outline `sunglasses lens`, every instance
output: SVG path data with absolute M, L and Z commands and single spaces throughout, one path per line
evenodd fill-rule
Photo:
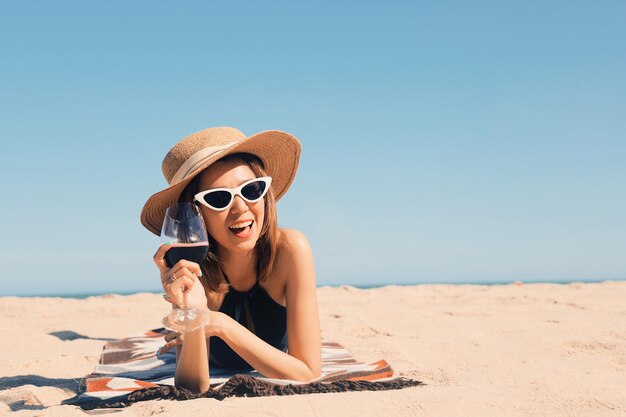
M 259 181 L 255 181 L 245 186 L 241 191 L 242 195 L 247 199 L 253 201 L 257 200 L 264 194 L 266 187 L 266 183 L 260 180 Z
M 220 209 L 225 208 L 230 202 L 232 197 L 230 193 L 226 191 L 216 191 L 206 194 L 204 197 L 204 201 L 211 206 L 215 208 Z

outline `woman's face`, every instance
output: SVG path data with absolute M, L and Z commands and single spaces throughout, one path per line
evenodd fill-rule
M 228 209 L 221 211 L 215 211 L 203 205 L 199 205 L 209 233 L 226 252 L 244 254 L 254 249 L 264 222 L 265 199 L 263 198 L 254 203 L 248 203 L 239 196 L 236 196 Z M 234 188 L 251 179 L 257 178 L 249 166 L 240 161 L 232 160 L 224 162 L 218 162 L 212 165 L 200 174 L 199 188 L 198 192 L 216 188 Z M 229 227 L 239 222 L 253 220 L 249 236 L 237 236 Z

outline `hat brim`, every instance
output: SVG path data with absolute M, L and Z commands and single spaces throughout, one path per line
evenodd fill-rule
M 189 182 L 197 175 L 211 165 L 229 154 L 243 152 L 253 154 L 261 159 L 268 175 L 272 177 L 272 189 L 276 202 L 286 193 L 295 178 L 299 164 L 301 149 L 300 142 L 293 136 L 285 132 L 274 130 L 269 130 L 252 135 L 237 143 L 232 147 L 201 164 L 189 175 L 182 181 L 152 195 L 144 205 L 141 214 L 141 224 L 158 237 L 161 232 L 162 222 L 167 208 L 178 200 L 180 195 Z

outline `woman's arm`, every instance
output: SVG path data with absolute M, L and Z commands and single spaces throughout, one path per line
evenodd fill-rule
M 211 329 L 204 335 L 220 337 L 240 356 L 261 374 L 268 377 L 305 381 L 319 377 L 321 372 L 321 341 L 313 256 L 309 243 L 304 234 L 294 230 L 283 230 L 286 236 L 276 268 L 282 271 L 287 278 L 285 293 L 287 308 L 287 325 L 288 353 L 283 352 L 264 341 L 229 316 L 220 312 L 211 312 Z M 203 353 L 200 338 L 194 338 L 193 346 L 184 351 L 179 344 L 184 341 L 180 338 L 166 343 L 165 350 L 177 345 L 177 382 L 193 381 L 193 392 L 203 388 L 204 375 L 200 374 L 209 367 L 188 368 L 185 364 L 192 364 Z M 204 345 L 208 356 L 209 351 L 205 340 Z M 183 346 L 189 345 L 185 339 Z
M 204 328 L 200 328 L 191 332 L 185 333 L 185 340 L 182 346 L 177 346 L 176 356 L 175 386 L 184 388 L 194 392 L 204 393 L 210 388 L 209 367 L 209 350 Z
M 311 248 L 305 235 L 295 230 L 284 230 L 285 236 L 284 246 L 281 251 L 281 260 L 277 267 L 286 274 L 287 279 L 285 292 L 287 308 L 287 325 L 288 353 L 283 352 L 262 340 L 236 321 L 227 316 L 227 322 L 220 337 L 240 356 L 259 372 L 268 377 L 306 381 L 319 377 L 321 372 L 321 341 L 313 256 Z
M 207 309 L 207 298 L 203 287 L 198 278 L 201 274 L 201 270 L 198 264 L 187 260 L 180 260 L 170 269 L 164 259 L 165 252 L 169 249 L 169 245 L 162 244 L 154 255 L 154 260 L 160 271 L 163 288 L 166 294 L 166 299 L 172 304 L 172 308 L 176 308 L 186 300 L 188 307 L 200 309 Z M 187 342 L 181 348 L 177 348 L 177 355 L 175 377 L 175 385 L 185 388 L 194 392 L 205 392 L 209 387 L 209 368 L 208 359 L 209 355 L 205 333 L 220 325 L 210 322 L 206 327 L 180 336 L 180 343 L 186 338 Z M 160 351 L 164 352 L 172 346 L 169 341 Z M 214 322 L 213 313 L 209 311 L 210 321 Z
M 193 392 L 206 392 L 210 386 L 209 365 L 210 349 L 209 338 L 212 336 L 220 336 L 223 332 L 223 328 L 228 324 L 226 320 L 231 318 L 220 312 L 214 312 L 209 310 L 209 324 L 203 328 L 190 332 L 182 334 L 174 334 L 176 338 L 167 338 L 168 342 L 161 350 L 162 353 L 176 346 L 176 360 L 175 383 L 176 387 L 183 387 Z

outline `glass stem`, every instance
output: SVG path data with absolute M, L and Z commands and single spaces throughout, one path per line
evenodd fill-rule
M 185 308 L 189 307 L 188 306 L 188 290 L 184 289 L 183 290 L 183 305 L 180 307 Z

